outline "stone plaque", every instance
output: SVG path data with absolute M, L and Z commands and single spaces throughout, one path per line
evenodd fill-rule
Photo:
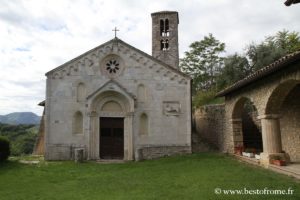
M 180 115 L 181 106 L 179 102 L 177 101 L 167 101 L 163 102 L 163 111 L 164 115 L 171 116 L 176 116 Z

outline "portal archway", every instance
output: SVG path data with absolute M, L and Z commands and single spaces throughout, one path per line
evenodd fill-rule
M 272 153 L 286 153 L 285 156 L 293 162 L 300 162 L 300 139 L 299 141 L 300 133 L 300 80 L 289 80 L 282 83 L 274 89 L 268 100 L 265 111 L 266 115 L 273 115 L 277 116 L 277 127 L 278 135 L 273 142 L 277 144 L 280 148 L 277 152 L 269 152 Z
M 132 127 L 133 120 L 132 119 L 132 114 L 134 109 L 134 105 L 133 100 L 127 94 L 120 91 L 104 90 L 106 91 L 96 93 L 93 97 L 89 99 L 89 110 L 90 118 L 89 116 L 91 130 L 90 131 L 90 136 L 89 159 L 116 159 L 133 160 L 133 150 Z
M 260 120 L 257 119 L 258 113 L 256 107 L 250 99 L 245 97 L 241 97 L 236 103 L 233 110 L 232 115 L 232 122 L 233 138 L 235 150 L 236 153 L 240 153 L 241 150 L 256 153 L 258 154 L 263 151 L 263 147 Z

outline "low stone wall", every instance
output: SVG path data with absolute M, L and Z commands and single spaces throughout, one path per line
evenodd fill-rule
M 160 146 L 145 146 L 139 147 L 136 153 L 135 158 L 136 161 L 143 160 L 153 159 L 167 156 L 176 155 L 180 155 L 187 154 L 191 153 L 191 146 L 168 145 L 162 145 Z M 87 150 L 86 146 L 82 145 L 77 145 L 71 144 L 73 145 L 65 144 L 56 144 L 54 145 L 48 145 L 48 150 L 51 150 L 48 152 L 46 152 L 45 157 L 46 160 L 74 160 L 75 158 L 75 151 L 78 149 L 84 149 L 83 160 L 87 160 Z
M 87 153 L 86 148 L 84 145 L 80 145 L 72 144 L 71 145 L 67 144 L 61 144 L 49 145 L 48 143 L 48 151 L 46 151 L 45 155 L 45 159 L 48 160 L 74 160 L 75 156 L 75 149 L 81 148 L 79 149 L 84 149 L 84 153 L 83 158 L 84 160 L 87 159 Z
M 69 145 L 64 144 L 60 144 L 50 145 L 48 143 L 47 147 L 47 151 L 45 153 L 45 159 L 48 160 L 71 160 L 72 157 L 71 152 L 71 146 Z
M 153 159 L 167 156 L 176 155 L 188 154 L 191 153 L 191 147 L 189 146 L 175 146 L 177 145 L 171 146 L 166 145 L 162 146 L 152 146 L 140 147 L 137 152 L 138 152 L 136 156 L 136 160 L 142 160 Z
M 195 110 L 193 118 L 193 121 L 195 132 L 200 139 L 201 141 L 201 138 L 221 151 L 224 151 L 224 142 L 225 116 L 225 105 L 223 104 L 217 104 L 215 105 L 209 105 L 203 106 L 198 109 Z

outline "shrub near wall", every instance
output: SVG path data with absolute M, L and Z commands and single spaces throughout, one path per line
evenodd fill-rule
M 9 141 L 6 137 L 0 136 L 0 162 L 6 160 L 7 160 L 8 156 L 9 158 L 10 152 L 10 145 Z

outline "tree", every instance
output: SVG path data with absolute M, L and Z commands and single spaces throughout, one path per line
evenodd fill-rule
M 300 50 L 300 37 L 298 32 L 290 32 L 286 30 L 284 30 L 276 33 L 275 35 L 267 37 L 264 41 L 259 44 L 255 44 L 253 43 L 247 46 L 246 49 L 246 54 L 249 60 L 249 62 L 251 66 L 252 72 L 257 70 L 271 63 L 287 54 Z
M 291 32 L 284 30 L 265 38 L 265 40 L 258 44 L 252 43 L 245 48 L 244 54 L 235 54 L 224 57 L 220 56 L 225 52 L 225 44 L 216 39 L 211 33 L 202 40 L 194 42 L 189 46 L 190 50 L 185 53 L 185 57 L 180 60 L 180 67 L 182 71 L 190 75 L 193 79 L 193 105 L 197 107 L 206 104 L 214 102 L 222 102 L 222 99 L 214 99 L 215 93 L 236 82 L 244 78 L 255 71 L 263 67 L 268 65 L 287 54 L 300 50 L 300 37 L 298 32 Z
M 221 90 L 230 85 L 242 79 L 249 74 L 252 70 L 246 57 L 244 56 L 238 55 L 236 52 L 234 55 L 230 55 L 224 58 L 224 67 L 221 69 L 220 74 L 217 79 L 218 90 Z
M 300 50 L 300 40 L 299 33 L 295 32 L 291 32 L 285 30 L 277 32 L 276 34 L 265 38 L 265 40 L 258 44 L 253 43 L 249 45 L 245 48 L 245 56 L 236 53 L 228 56 L 224 58 L 224 66 L 221 70 L 220 75 L 217 80 L 218 90 L 224 89 L 226 87 L 244 78 L 251 73 L 263 67 L 268 65 L 273 62 L 285 55 Z
M 32 153 L 35 142 L 37 135 L 38 128 L 34 125 L 15 125 L 1 124 L 0 122 L 0 137 L 3 136 L 8 138 L 10 142 L 10 151 L 11 155 L 16 156 L 23 154 L 30 154 Z
M 194 42 L 189 46 L 190 50 L 185 53 L 185 57 L 182 59 L 180 59 L 180 67 L 182 71 L 190 75 L 193 79 L 193 94 L 200 90 L 205 91 L 215 88 L 216 84 L 216 77 L 218 76 L 221 67 L 223 63 L 223 57 L 219 54 L 225 52 L 225 44 L 216 39 L 212 34 L 207 35 L 209 36 L 205 36 L 202 40 Z

